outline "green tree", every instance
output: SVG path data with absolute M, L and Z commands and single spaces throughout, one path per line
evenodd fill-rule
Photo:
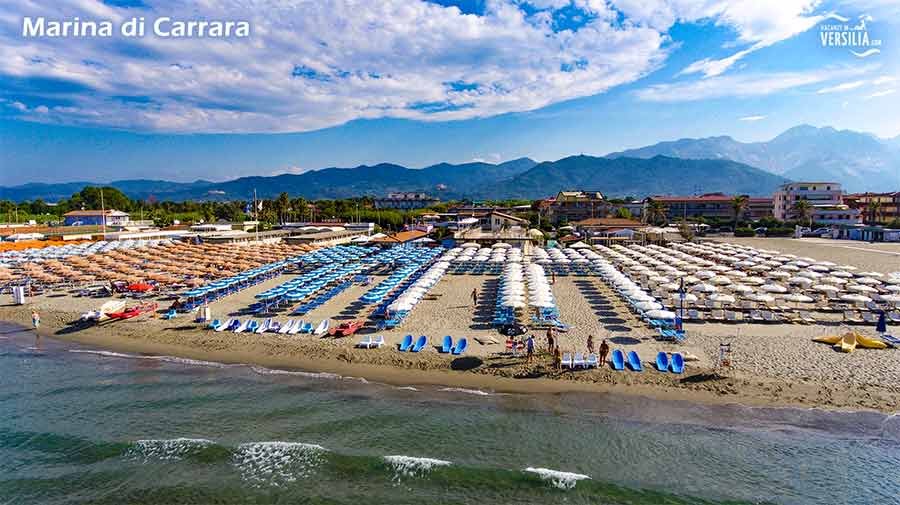
M 631 212 L 628 208 L 622 207 L 618 207 L 616 210 L 615 215 L 616 217 L 626 219 L 632 219 L 633 217 L 632 213 Z
M 871 198 L 866 207 L 868 219 L 869 224 L 875 225 L 880 221 L 881 213 L 881 209 L 882 205 L 881 202 Z
M 648 223 L 656 225 L 666 224 L 667 220 L 667 206 L 663 202 L 656 200 L 651 200 L 647 203 L 646 210 L 646 218 Z
M 749 204 L 749 200 L 748 196 L 744 195 L 739 195 L 732 198 L 731 203 L 734 219 L 734 225 L 733 229 L 737 229 L 741 217 L 747 208 Z
M 811 226 L 812 222 L 812 206 L 806 199 L 802 199 L 795 202 L 792 207 L 793 211 L 796 213 L 799 221 L 807 223 L 807 226 Z

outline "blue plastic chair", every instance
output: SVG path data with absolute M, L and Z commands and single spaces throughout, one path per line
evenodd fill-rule
M 399 351 L 404 352 L 408 351 L 411 347 L 413 344 L 413 339 L 412 335 L 406 335 L 402 341 L 399 347 Z
M 656 359 L 656 366 L 658 371 L 663 372 L 667 372 L 669 368 L 669 362 L 668 355 L 664 352 L 658 352 Z
M 427 344 L 427 337 L 423 335 L 421 335 L 417 340 L 415 344 L 412 349 L 412 352 L 420 352 Z
M 456 355 L 460 355 L 464 353 L 467 348 L 467 339 L 464 337 L 458 341 L 456 345 L 452 350 L 452 354 Z
M 612 350 L 611 362 L 613 369 L 619 371 L 624 370 L 625 366 L 625 357 L 623 352 L 618 349 Z
M 453 347 L 453 341 L 451 336 L 447 335 L 447 336 L 443 337 L 443 339 L 441 351 L 443 353 L 450 353 Z
M 684 361 L 683 356 L 679 353 L 673 353 L 670 361 L 671 371 L 676 374 L 680 374 L 684 372 Z

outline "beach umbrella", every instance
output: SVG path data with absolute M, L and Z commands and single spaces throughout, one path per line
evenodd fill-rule
M 675 319 L 676 315 L 674 312 L 663 310 L 658 309 L 656 310 L 651 310 L 645 313 L 645 316 L 651 319 L 671 320 Z
M 709 279 L 709 283 L 716 285 L 727 285 L 732 283 L 731 279 L 726 276 L 718 275 Z
M 711 284 L 703 283 L 699 283 L 701 284 L 697 284 L 690 288 L 691 291 L 705 293 L 714 293 L 718 291 L 717 287 Z
M 872 271 L 868 271 L 866 272 L 861 272 L 857 274 L 858 276 L 863 277 L 875 277 L 879 278 L 884 277 L 884 274 L 877 272 Z
M 900 292 L 900 285 L 889 285 L 884 288 L 888 291 L 896 293 Z
M 900 304 L 900 295 L 894 294 L 891 294 L 887 295 L 883 295 L 879 298 L 883 301 L 889 302 L 895 304 Z
M 732 292 L 744 294 L 742 293 L 749 293 L 753 291 L 753 288 L 744 284 L 734 284 L 728 287 Z
M 759 302 L 763 302 L 768 303 L 772 302 L 776 299 L 771 295 L 763 293 L 753 293 L 745 296 L 746 299 Z
M 153 285 L 146 283 L 134 283 L 127 286 L 127 290 L 134 292 L 147 292 L 153 289 Z
M 735 303 L 735 297 L 731 295 L 727 294 L 720 293 L 716 293 L 708 297 L 708 299 L 716 302 L 725 303 Z
M 809 303 L 815 300 L 811 297 L 805 295 L 797 293 L 793 293 L 785 296 L 784 299 L 791 302 L 800 303 Z
M 819 284 L 811 287 L 812 290 L 820 292 L 831 293 L 839 292 L 840 288 L 832 285 L 824 284 Z
M 807 277 L 801 277 L 793 277 L 788 280 L 789 284 L 805 286 L 811 286 L 814 281 Z
M 859 284 L 870 285 L 880 285 L 881 281 L 871 277 L 862 277 L 855 279 L 855 283 Z
M 788 291 L 787 287 L 777 284 L 772 283 L 763 285 L 760 289 L 766 292 L 773 293 L 784 293 Z
M 791 274 L 789 272 L 778 270 L 780 271 L 773 271 L 767 274 L 767 277 L 782 279 L 786 279 L 791 277 Z
M 858 294 L 845 294 L 840 296 L 841 300 L 853 302 L 858 303 L 863 303 L 871 301 L 871 298 Z
M 652 301 L 643 301 L 635 304 L 635 308 L 641 311 L 645 311 L 656 310 L 662 309 L 662 304 Z
M 863 293 L 876 293 L 879 291 L 872 287 L 864 285 L 849 285 L 844 288 L 848 291 Z

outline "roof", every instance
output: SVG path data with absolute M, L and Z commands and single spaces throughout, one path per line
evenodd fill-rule
M 427 236 L 427 232 L 419 230 L 412 230 L 410 231 L 403 231 L 384 237 L 375 239 L 371 242 L 380 243 L 403 243 L 418 239 Z
M 66 217 L 83 217 L 107 215 L 108 216 L 127 216 L 128 214 L 124 212 L 118 211 L 114 209 L 104 210 L 106 211 L 98 210 L 79 210 L 71 211 L 63 215 Z
M 526 219 L 510 215 L 502 212 L 496 211 L 492 211 L 488 214 L 491 215 L 497 215 L 506 219 L 520 222 L 524 222 L 528 221 Z
M 610 227 L 623 228 L 646 227 L 646 224 L 639 221 L 625 218 L 590 218 L 584 220 L 575 222 L 575 226 L 583 226 L 588 227 L 592 226 L 597 227 Z
M 690 196 L 662 195 L 651 196 L 650 200 L 665 202 L 730 202 L 737 196 L 747 196 L 745 195 L 728 195 L 721 193 L 711 193 L 702 195 Z M 772 201 L 772 198 L 761 197 L 751 198 L 748 197 L 748 202 L 753 202 L 760 203 Z

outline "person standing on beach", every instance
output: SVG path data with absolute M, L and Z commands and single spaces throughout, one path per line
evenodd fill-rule
M 526 341 L 526 363 L 531 363 L 533 358 L 534 350 L 534 335 L 530 335 Z
M 599 350 L 599 361 L 601 365 L 605 363 L 609 352 L 609 347 L 605 338 L 601 343 Z
M 471 296 L 472 296 L 473 307 L 477 307 L 477 294 L 478 296 L 477 289 L 475 288 L 473 288 Z
M 556 371 L 560 371 L 561 369 L 561 355 L 560 351 L 558 347 L 555 347 L 553 353 L 553 357 L 554 367 Z
M 553 335 L 552 327 L 548 327 L 546 335 L 548 348 L 548 352 L 552 354 L 554 351 L 555 347 L 555 343 Z
M 556 279 L 556 275 L 555 270 L 551 270 L 551 285 L 555 285 Z
M 36 331 L 39 329 L 40 323 L 40 317 L 39 313 L 35 310 L 33 310 L 32 313 L 32 322 L 34 330 Z
M 594 353 L 594 342 L 593 337 L 594 336 L 590 335 L 587 338 L 587 349 L 589 353 Z

